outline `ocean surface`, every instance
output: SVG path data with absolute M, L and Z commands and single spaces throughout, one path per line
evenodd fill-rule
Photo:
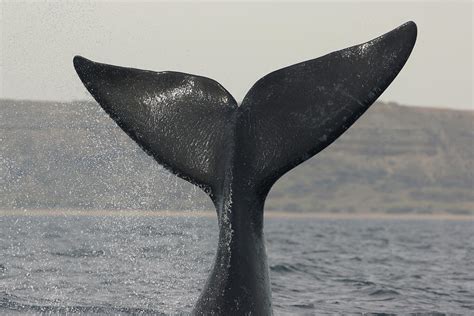
M 217 224 L 215 218 L 201 217 L 171 217 L 142 216 L 132 217 L 104 216 L 1 216 L 0 221 L 0 314 L 53 315 L 71 314 L 144 315 L 189 313 L 203 286 L 214 257 L 217 243 Z M 306 218 L 302 219 L 268 218 L 264 221 L 275 315 L 369 314 L 474 315 L 474 222 L 430 220 L 332 219 Z

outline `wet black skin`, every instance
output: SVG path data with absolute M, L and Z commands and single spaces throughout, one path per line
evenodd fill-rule
M 271 291 L 263 230 L 263 212 L 265 199 L 274 182 L 288 171 L 325 148 L 349 128 L 369 107 L 396 77 L 412 51 L 417 35 L 416 24 L 409 22 L 371 41 L 272 72 L 255 83 L 239 107 L 232 96 L 217 82 L 208 78 L 176 72 L 155 72 L 96 63 L 79 56 L 74 57 L 74 66 L 82 82 L 95 99 L 126 133 L 159 163 L 180 177 L 202 188 L 211 198 L 216 208 L 220 233 L 217 252 L 212 271 L 193 311 L 197 315 L 272 315 Z

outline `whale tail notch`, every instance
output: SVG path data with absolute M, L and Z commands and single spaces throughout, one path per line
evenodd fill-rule
M 79 56 L 74 57 L 74 66 L 82 82 L 95 99 L 126 133 L 161 164 L 179 176 L 199 186 L 212 195 L 216 187 L 221 184 L 223 174 L 220 170 L 228 152 L 233 145 L 240 161 L 245 161 L 245 174 L 252 178 L 256 186 L 267 192 L 275 181 L 287 171 L 316 154 L 334 141 L 354 123 L 382 93 L 399 73 L 409 56 L 416 40 L 417 30 L 414 22 L 409 22 L 394 30 L 366 43 L 351 47 L 272 72 L 256 82 L 246 95 L 240 107 L 229 93 L 217 82 L 208 78 L 176 72 L 155 72 L 96 63 Z

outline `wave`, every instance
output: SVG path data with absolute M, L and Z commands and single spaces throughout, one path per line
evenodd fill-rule
M 53 252 L 50 254 L 57 256 L 74 258 L 91 257 L 99 257 L 105 255 L 105 251 L 101 250 L 96 250 L 90 249 L 80 248 L 78 249 L 74 249 L 66 251 L 59 251 Z
M 369 293 L 369 296 L 396 296 L 401 295 L 400 293 L 394 290 L 386 289 L 378 289 Z

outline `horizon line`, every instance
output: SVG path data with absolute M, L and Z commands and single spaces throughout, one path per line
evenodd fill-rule
M 33 217 L 40 216 L 65 217 L 69 216 L 110 217 L 183 217 L 206 218 L 217 218 L 216 212 L 207 210 L 105 210 L 65 209 L 0 209 L 0 217 L 14 216 Z M 298 219 L 319 219 L 342 220 L 436 220 L 441 221 L 445 220 L 454 221 L 474 221 L 474 214 L 469 215 L 465 214 L 449 214 L 445 213 L 423 214 L 409 214 L 373 213 L 369 212 L 351 213 L 333 213 L 323 212 L 319 213 L 305 212 L 271 211 L 269 210 L 263 213 L 265 218 Z

